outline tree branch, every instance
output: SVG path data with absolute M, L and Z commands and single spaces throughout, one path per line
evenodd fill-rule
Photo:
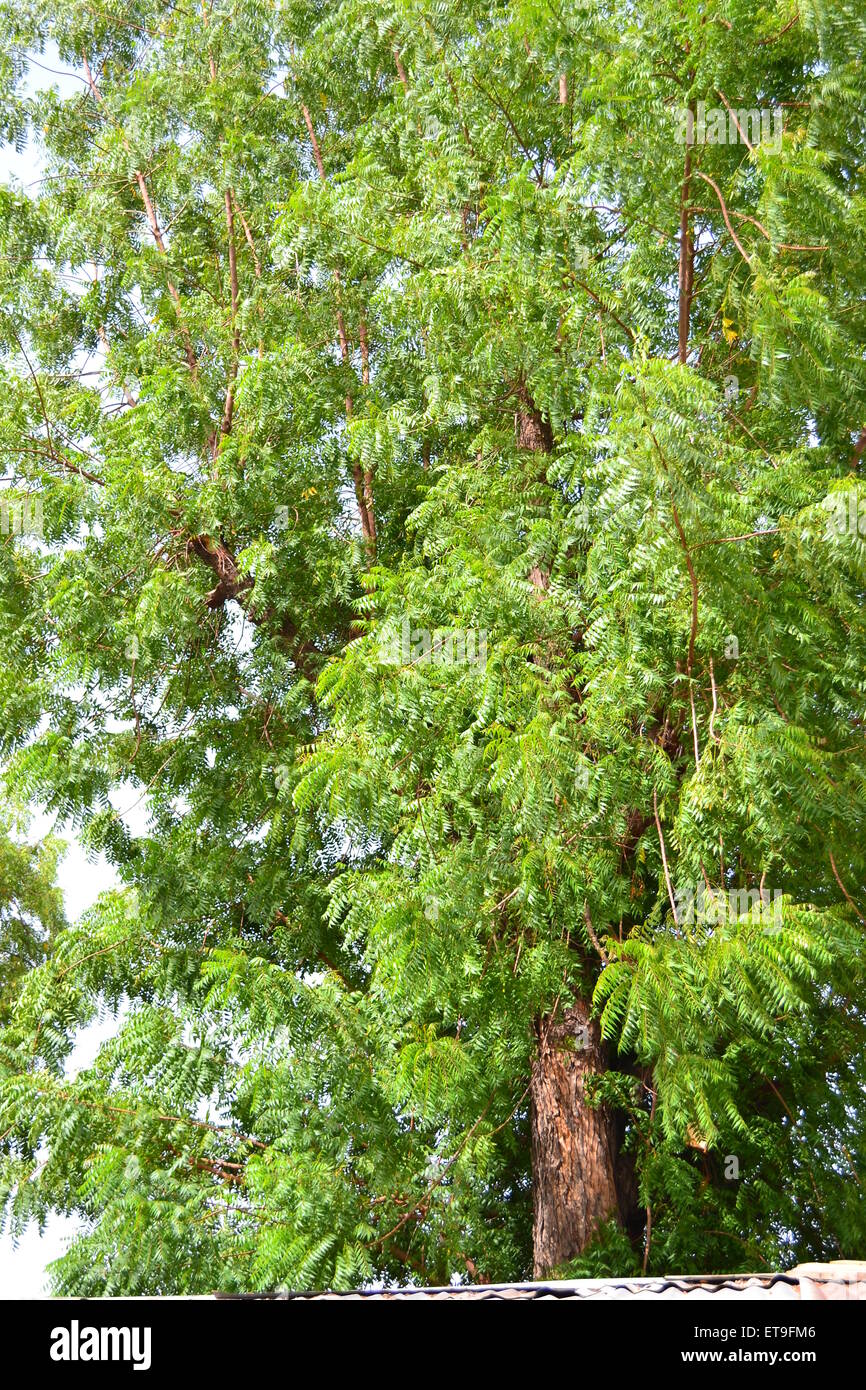
M 239 288 L 235 239 L 232 190 L 227 188 L 224 195 L 225 203 L 228 244 L 231 308 L 232 346 L 232 357 L 220 430 L 220 434 L 224 437 L 231 433 L 234 408 L 234 400 L 240 343 L 240 337 L 237 319 L 239 303 Z M 215 440 L 214 451 L 215 453 L 219 442 Z
M 659 839 L 661 854 L 666 885 L 675 925 L 679 928 L 679 923 L 676 908 L 675 899 L 672 887 L 668 866 L 664 839 L 658 810 L 657 793 L 654 788 L 653 793 L 653 804 L 655 821 Z

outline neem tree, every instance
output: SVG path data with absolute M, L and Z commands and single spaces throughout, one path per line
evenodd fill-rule
M 553 1270 L 723 1270 L 866 1252 L 864 1175 L 864 591 L 866 19 L 857 0 L 319 0 L 18 0 L 3 4 L 0 110 L 8 139 L 32 132 L 45 153 L 40 185 L 0 194 L 1 450 L 8 508 L 2 544 L 2 745 L 13 793 L 49 809 L 116 865 L 122 881 L 26 975 L 0 1043 L 2 1178 L 15 1224 L 57 1208 L 83 1217 L 82 1234 L 54 1270 L 58 1290 L 121 1293 L 354 1284 L 370 1278 L 511 1278 Z M 77 1077 L 63 1070 L 76 1027 L 123 1001 L 118 1034 Z M 77 94 L 24 96 L 28 59 L 47 50 L 80 75 Z

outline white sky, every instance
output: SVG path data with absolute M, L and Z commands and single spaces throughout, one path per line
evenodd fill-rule
M 0 1298 L 33 1297 L 45 1292 L 45 1266 L 62 1254 L 65 1243 L 77 1224 L 72 1220 L 56 1217 L 51 1219 L 41 1237 L 35 1228 L 29 1228 L 14 1246 L 7 1232 L 0 1239 Z M 67 916 L 72 922 L 94 902 L 100 893 L 117 882 L 115 874 L 104 858 L 90 860 L 68 832 L 58 825 L 57 830 L 67 841 L 69 847 L 59 869 L 59 883 L 64 893 Z M 13 182 L 33 193 L 43 171 L 38 151 L 32 144 L 19 154 L 10 145 L 0 145 L 0 183 Z M 80 89 L 80 83 L 73 75 L 59 76 L 44 69 L 63 70 L 56 50 L 38 56 L 39 67 L 31 68 L 30 90 L 56 86 L 65 97 Z M 113 1033 L 115 1022 L 109 1019 L 83 1030 L 68 1064 L 68 1071 L 74 1072 L 92 1061 L 102 1041 Z M 54 827 L 51 819 L 41 815 L 34 817 L 30 838 L 41 836 Z

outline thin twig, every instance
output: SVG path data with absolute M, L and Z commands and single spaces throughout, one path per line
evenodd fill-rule
M 852 907 L 861 921 L 866 923 L 866 919 L 860 911 L 843 884 L 836 865 L 832 852 L 828 849 L 828 853 L 832 869 L 837 882 L 845 898 Z
M 657 792 L 653 789 L 653 800 L 654 814 L 660 845 L 665 880 L 675 925 L 679 928 L 679 924 L 671 881 L 668 866 L 664 839 L 658 811 Z
M 715 680 L 713 660 L 710 656 L 709 665 L 709 669 L 712 692 L 712 709 L 709 726 L 709 733 L 710 739 L 721 744 L 721 739 L 714 731 L 714 725 L 718 709 L 718 694 Z
M 715 192 L 719 202 L 724 220 L 730 235 L 737 249 L 746 263 L 751 269 L 751 259 L 744 249 L 734 230 L 726 203 L 717 183 L 709 176 L 697 169 L 693 172 L 708 184 Z

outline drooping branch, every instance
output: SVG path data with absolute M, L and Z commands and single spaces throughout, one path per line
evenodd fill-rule
M 691 310 L 694 285 L 694 241 L 691 223 L 690 198 L 692 174 L 692 147 L 687 143 L 686 148 L 680 203 L 679 261 L 678 284 L 678 360 L 681 365 L 687 363 Z
M 36 372 L 22 341 L 13 324 L 9 326 L 26 364 L 37 394 L 46 434 L 46 439 L 49 457 L 67 471 L 72 473 L 100 486 L 105 486 L 103 479 L 69 460 L 56 447 L 52 431 L 44 394 Z
M 672 516 L 684 554 L 691 588 L 691 616 L 687 663 L 687 673 L 690 679 L 693 670 L 699 619 L 699 593 L 697 577 L 691 552 L 677 508 L 668 465 L 654 432 L 650 430 L 650 436 L 668 480 L 670 488 Z
M 121 384 L 121 390 L 126 403 L 131 409 L 137 405 L 137 401 L 130 390 L 126 382 L 124 380 Z M 110 350 L 110 344 L 104 324 L 98 326 L 98 335 L 107 355 Z
M 141 1121 L 172 1125 L 180 1125 L 214 1133 L 228 1140 L 250 1145 L 263 1151 L 269 1147 L 265 1142 L 231 1128 L 188 1116 L 173 1114 L 163 1114 L 139 1108 L 114 1104 L 105 1099 L 92 1100 L 80 1095 L 73 1088 L 52 1086 L 51 1082 L 45 1080 L 45 1072 L 37 1073 L 34 1085 L 36 1093 L 107 1114 L 128 1116 Z
M 672 495 L 671 500 L 672 514 L 684 553 L 691 587 L 691 617 L 687 664 L 687 671 L 690 677 L 694 664 L 696 639 L 698 628 L 698 586 L 696 573 L 689 548 L 680 519 L 676 504 Z
M 327 183 L 324 164 L 321 151 L 308 107 L 302 103 L 302 112 L 304 119 L 310 138 L 315 162 L 322 183 Z
M 653 789 L 653 803 L 654 817 L 658 835 L 664 874 L 669 900 L 675 925 L 679 926 L 675 897 L 673 890 L 669 871 L 665 843 L 658 808 L 657 791 Z
M 134 178 L 140 194 L 149 226 L 156 245 L 161 254 L 167 257 L 167 250 L 162 232 L 143 172 L 136 168 L 134 172 Z M 166 284 L 176 309 L 187 362 L 193 377 L 197 379 L 198 365 L 190 334 L 183 317 L 181 299 L 179 292 L 172 279 L 168 276 Z M 88 85 L 97 103 L 105 108 L 104 98 L 93 76 L 86 54 L 82 52 L 82 60 Z M 118 125 L 121 139 L 128 153 L 133 154 L 124 130 Z
M 590 287 L 580 280 L 575 280 L 576 286 L 585 292 L 627 335 L 632 342 L 636 342 L 636 335 L 634 331 Z
M 362 486 L 364 511 L 366 515 L 366 530 L 365 535 L 371 556 L 375 558 L 377 531 L 373 494 L 373 469 L 366 469 L 363 474 L 363 482 Z M 362 366 L 362 383 L 365 389 L 369 387 L 370 378 L 369 347 L 366 321 L 362 314 L 359 325 L 359 338 Z
M 736 247 L 746 264 L 751 265 L 751 259 L 734 231 L 729 211 L 718 184 L 709 176 L 696 169 L 695 174 L 713 189 L 718 200 L 727 229 Z
M 256 278 L 260 280 L 262 276 L 262 265 L 248 221 L 238 200 L 234 189 L 231 189 L 231 195 L 234 207 L 242 226 L 246 240 L 253 258 Z
M 372 484 L 372 472 L 365 474 L 359 463 L 353 463 L 353 480 L 362 532 L 370 559 L 375 558 L 377 533 Z M 302 103 L 302 112 L 310 138 L 316 165 L 321 182 L 326 185 L 327 180 L 322 153 L 309 110 L 306 105 Z M 345 367 L 350 367 L 351 354 L 344 313 L 338 302 L 337 315 L 338 335 L 342 362 Z M 364 386 L 369 383 L 369 358 L 365 323 L 361 331 L 362 368 L 364 375 Z M 345 408 L 347 423 L 351 421 L 354 409 L 354 401 L 352 393 L 346 393 Z M 335 269 L 334 276 L 339 298 L 341 284 L 339 271 Z
M 398 76 L 405 91 L 409 92 L 409 82 L 406 70 L 403 64 L 399 47 L 393 46 L 393 53 Z
M 207 608 L 221 611 L 229 600 L 236 599 L 250 620 L 257 625 L 277 624 L 278 635 L 291 651 L 294 664 L 312 681 L 315 677 L 308 660 L 317 653 L 314 644 L 301 638 L 297 625 L 288 614 L 278 613 L 272 605 L 264 605 L 256 602 L 253 592 L 255 582 L 252 576 L 241 574 L 234 556 L 224 542 L 206 534 L 199 534 L 187 538 L 186 550 L 209 568 L 217 578 L 217 582 L 206 596 Z
M 225 195 L 226 223 L 227 229 L 231 303 L 232 355 L 220 432 L 223 437 L 230 434 L 232 426 L 240 344 L 240 335 L 238 323 L 239 289 L 232 189 L 226 188 Z

